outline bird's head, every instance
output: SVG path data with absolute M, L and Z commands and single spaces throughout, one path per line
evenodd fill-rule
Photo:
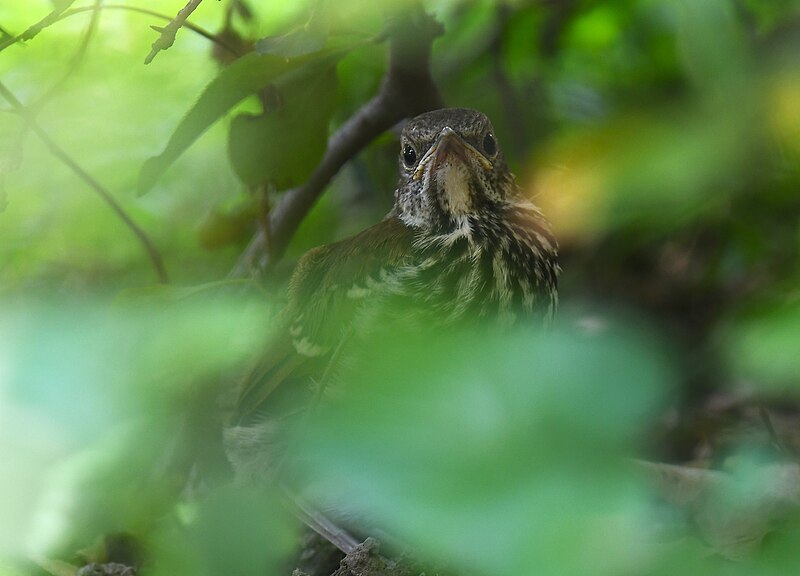
M 489 119 L 482 113 L 473 109 L 439 109 L 417 116 L 408 122 L 402 132 L 400 143 L 399 168 L 400 176 L 395 202 L 395 214 L 409 226 L 430 230 L 454 227 L 470 216 L 478 216 L 506 202 L 515 189 L 513 178 L 509 172 Z

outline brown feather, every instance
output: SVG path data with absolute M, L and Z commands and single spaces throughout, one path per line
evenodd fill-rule
M 333 348 L 342 337 L 359 308 L 368 305 L 369 301 L 348 296 L 348 292 L 355 286 L 364 285 L 368 278 L 378 278 L 381 270 L 403 265 L 409 254 L 413 239 L 413 230 L 394 217 L 387 218 L 355 236 L 336 243 L 311 249 L 299 260 L 289 284 L 289 301 L 282 317 L 281 325 L 266 348 L 265 355 L 252 367 L 241 381 L 237 411 L 239 420 L 252 414 L 283 386 L 321 376 L 325 369 Z M 300 344 L 307 338 L 307 348 L 319 348 L 319 354 L 312 356 L 303 354 Z

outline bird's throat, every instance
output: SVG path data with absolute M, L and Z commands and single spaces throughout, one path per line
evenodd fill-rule
M 469 214 L 472 209 L 472 205 L 470 189 L 470 171 L 464 163 L 455 159 L 448 159 L 437 168 L 435 178 L 439 197 L 445 211 L 454 216 L 463 216 Z

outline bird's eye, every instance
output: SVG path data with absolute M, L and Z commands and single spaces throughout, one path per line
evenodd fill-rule
M 403 160 L 406 166 L 409 167 L 413 166 L 416 162 L 417 156 L 416 152 L 412 146 L 407 143 L 402 150 L 402 154 Z
M 485 152 L 490 156 L 494 156 L 497 151 L 497 147 L 495 139 L 490 131 L 485 136 L 483 142 L 483 147 Z

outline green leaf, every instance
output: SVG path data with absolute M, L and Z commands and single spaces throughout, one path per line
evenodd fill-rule
M 240 289 L 250 287 L 257 288 L 256 283 L 249 279 L 226 279 L 197 285 L 180 286 L 165 284 L 159 284 L 122 290 L 117 296 L 116 301 L 121 304 L 148 301 L 153 304 L 160 303 L 174 303 L 195 296 L 206 296 L 210 293 L 228 288 L 235 288 Z
M 162 153 L 147 160 L 141 169 L 137 190 L 140 195 L 149 191 L 168 168 L 196 139 L 235 105 L 249 95 L 283 78 L 288 74 L 315 63 L 336 61 L 356 44 L 349 46 L 327 49 L 294 59 L 288 59 L 270 55 L 248 54 L 237 60 L 225 69 L 211 82 L 176 128 Z
M 269 54 L 286 57 L 294 57 L 306 55 L 322 49 L 326 43 L 327 35 L 327 31 L 314 29 L 310 30 L 303 29 L 280 35 L 264 37 L 256 42 L 256 51 L 260 54 Z
M 688 0 L 677 0 L 677 35 L 678 43 L 687 71 L 692 79 L 698 86 L 710 88 L 729 89 L 739 85 L 743 78 L 740 74 L 744 66 L 748 65 L 748 55 L 745 49 L 744 40 L 746 36 L 735 14 L 733 3 L 728 0 L 706 0 L 699 2 Z M 731 81 L 737 81 L 735 85 L 731 87 Z
M 166 304 L 158 299 L 145 299 L 122 306 L 74 301 L 55 305 L 30 304 L 0 307 L 0 452 L 13 466 L 0 466 L 0 555 L 28 550 L 40 554 L 69 551 L 91 544 L 100 534 L 112 532 L 149 533 L 173 506 L 198 445 L 204 453 L 213 442 L 196 430 L 213 430 L 211 410 L 203 399 L 217 397 L 222 374 L 234 374 L 260 351 L 270 321 L 260 301 L 216 294 Z M 202 425 L 186 427 L 187 417 Z
M 232 166 L 239 177 L 249 186 L 270 181 L 279 189 L 286 189 L 305 181 L 324 153 L 327 143 L 329 121 L 334 111 L 337 80 L 335 66 L 327 66 L 322 72 L 315 66 L 310 69 L 310 73 L 279 87 L 279 96 L 281 103 L 276 109 L 261 115 L 241 114 L 232 121 L 229 134 L 228 150 Z
M 261 490 L 239 486 L 225 486 L 208 495 L 198 505 L 186 527 L 172 526 L 153 535 L 152 542 L 155 550 L 152 573 L 156 575 L 192 574 L 198 576 L 225 574 L 240 576 L 278 574 L 297 543 L 294 524 L 285 509 L 268 487 Z
M 130 299 L 122 305 L 24 306 L 0 311 L 0 341 L 12 359 L 5 365 L 12 375 L 7 401 L 33 405 L 55 425 L 63 426 L 79 441 L 94 437 L 99 431 L 131 414 L 141 415 L 146 409 L 158 412 L 174 401 L 178 406 L 190 395 L 198 393 L 213 375 L 236 366 L 258 350 L 264 336 L 269 314 L 264 299 L 254 302 L 231 289 L 226 296 L 221 286 L 237 286 L 223 282 L 210 285 L 219 289 L 212 292 L 208 285 L 181 289 L 154 289 L 149 298 Z
M 769 392 L 790 392 L 796 396 L 798 392 L 798 373 L 800 373 L 800 358 L 797 352 L 800 339 L 800 304 L 794 303 L 767 310 L 760 315 L 739 319 L 731 324 L 724 333 L 727 354 L 731 365 L 738 373 L 754 382 L 763 390 Z
M 527 574 L 533 565 L 542 574 L 625 573 L 631 557 L 630 540 L 645 522 L 643 492 L 622 462 L 632 452 L 670 381 L 657 341 L 637 329 L 609 329 L 587 336 L 568 326 L 560 326 L 545 335 L 522 330 L 510 336 L 497 334 L 399 333 L 357 345 L 366 360 L 342 377 L 333 402 L 321 408 L 308 423 L 304 441 L 315 493 L 324 507 L 361 520 L 359 525 L 388 532 L 436 558 L 475 574 Z
M 241 245 L 250 240 L 255 231 L 259 209 L 259 199 L 254 196 L 248 196 L 246 201 L 228 210 L 216 205 L 202 220 L 198 229 L 198 238 L 201 245 L 208 250 L 216 250 L 231 245 Z

